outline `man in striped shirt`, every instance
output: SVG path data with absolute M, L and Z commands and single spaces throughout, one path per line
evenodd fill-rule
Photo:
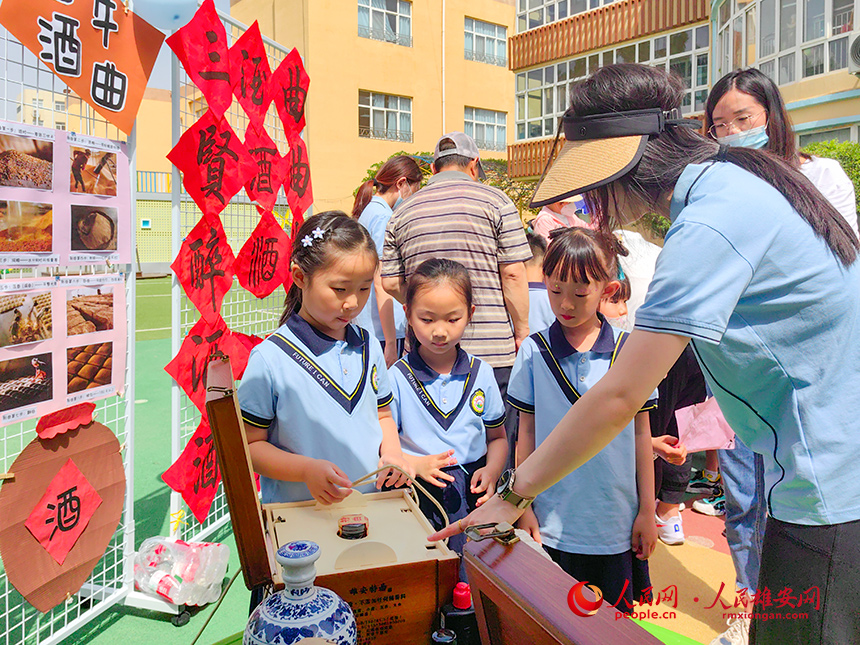
M 478 149 L 473 139 L 462 132 L 453 132 L 443 136 L 436 145 L 432 177 L 425 187 L 409 198 L 396 209 L 387 226 L 381 271 L 383 288 L 400 302 L 404 302 L 405 282 L 421 262 L 433 258 L 446 258 L 460 262 L 468 269 L 473 287 L 476 310 L 471 323 L 462 340 L 463 349 L 493 366 L 504 399 L 509 374 L 519 345 L 528 335 L 528 286 L 524 262 L 532 257 L 517 208 L 503 192 L 478 181 L 483 175 Z

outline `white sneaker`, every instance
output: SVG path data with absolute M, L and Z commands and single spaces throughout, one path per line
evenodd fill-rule
M 685 540 L 682 523 L 680 515 L 673 516 L 664 520 L 655 514 L 655 518 L 659 540 L 668 545 L 676 545 L 683 544 Z
M 711 641 L 710 645 L 749 645 L 750 617 L 736 616 L 727 620 L 728 629 Z

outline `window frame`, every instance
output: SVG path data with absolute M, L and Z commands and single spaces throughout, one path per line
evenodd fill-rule
M 412 0 L 397 0 L 397 11 L 393 12 L 385 6 L 387 0 L 382 0 L 383 7 L 373 7 L 375 0 L 358 0 L 357 23 L 358 36 L 363 38 L 396 44 L 401 46 L 412 47 Z M 383 13 L 383 27 L 381 31 L 373 27 L 373 13 Z M 392 35 L 386 27 L 390 15 L 394 17 L 395 30 Z M 368 26 L 361 25 L 361 16 L 362 10 L 367 12 Z M 400 33 L 404 19 L 409 26 L 409 34 Z M 408 6 L 408 13 L 402 13 L 403 6 Z
M 507 27 L 502 25 L 465 16 L 464 21 L 464 55 L 465 59 L 507 68 Z M 486 45 L 484 54 L 476 51 L 478 37 L 494 43 L 497 52 L 499 48 L 497 44 L 501 43 L 502 56 L 486 53 Z M 478 25 L 485 25 L 492 28 L 496 33 L 492 37 L 485 33 L 478 33 Z M 472 38 L 472 49 L 470 50 L 467 44 L 470 34 Z M 498 36 L 499 30 L 502 30 L 502 37 Z
M 413 97 L 409 97 L 370 90 L 358 89 L 358 137 L 365 138 L 413 143 L 412 117 L 412 107 Z M 383 128 L 377 128 L 373 127 L 374 113 L 383 113 L 383 122 L 387 123 L 389 114 L 396 114 L 397 129 Z M 398 108 L 374 105 L 374 97 L 383 97 L 383 105 L 386 98 L 396 98 L 398 102 Z M 409 115 L 409 130 L 400 129 L 403 114 Z M 369 125 L 362 125 L 362 108 L 368 108 Z M 401 104 L 404 100 L 408 101 L 408 109 L 401 108 Z M 362 103 L 363 94 L 367 94 L 367 103 Z
M 516 9 L 516 34 L 523 33 L 547 24 L 551 24 L 592 10 L 618 1 L 620 0 L 517 0 Z M 536 24 L 529 25 L 530 16 L 540 14 Z
M 504 152 L 507 148 L 507 112 L 492 110 L 470 106 L 464 106 L 464 132 L 474 139 L 478 148 L 481 150 Z M 495 136 L 492 142 L 484 136 L 483 140 L 475 135 L 475 125 L 482 125 L 486 131 L 487 128 L 492 128 Z M 485 113 L 493 116 L 493 122 L 478 120 L 478 112 Z M 501 130 L 501 143 L 499 140 L 499 130 Z M 471 110 L 471 119 L 469 118 Z

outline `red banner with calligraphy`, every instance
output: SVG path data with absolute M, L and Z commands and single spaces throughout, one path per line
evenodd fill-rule
M 199 523 L 203 523 L 207 517 L 221 480 L 221 475 L 216 456 L 214 440 L 207 419 L 204 417 L 178 459 L 162 476 L 163 481 L 172 489 L 179 493 Z
M 272 100 L 270 80 L 272 73 L 257 21 L 256 20 L 229 50 L 232 84 L 233 93 L 248 116 L 252 126 L 262 129 L 268 107 Z
M 249 179 L 245 186 L 248 197 L 259 204 L 264 210 L 271 211 L 275 204 L 279 191 L 287 176 L 289 163 L 279 153 L 275 143 L 263 128 L 258 129 L 250 124 L 245 133 L 245 146 L 251 156 L 257 164 L 257 173 Z
M 267 296 L 283 283 L 286 289 L 290 286 L 286 283 L 291 279 L 290 266 L 291 245 L 290 239 L 278 223 L 271 212 L 264 212 L 258 224 L 236 258 L 235 268 L 236 276 L 242 286 L 260 299 Z
M 298 51 L 294 48 L 284 59 L 272 75 L 271 82 L 271 95 L 288 137 L 300 134 L 305 126 L 305 107 L 310 80 L 306 72 Z
M 309 159 L 306 145 L 303 139 L 296 135 L 290 139 L 290 153 L 285 157 L 289 162 L 287 178 L 284 185 L 287 199 L 294 220 L 293 231 L 297 230 L 296 222 L 300 225 L 303 220 L 303 214 L 313 203 L 313 194 L 311 182 Z
M 164 35 L 132 12 L 126 12 L 121 0 L 4 0 L 0 6 L 0 23 L 43 63 L 98 113 L 125 133 L 130 134 Z

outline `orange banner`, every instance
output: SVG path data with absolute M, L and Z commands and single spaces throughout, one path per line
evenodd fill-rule
M 130 134 L 150 75 L 164 37 L 162 33 L 134 14 L 125 10 L 122 0 L 3 0 L 0 6 L 0 23 L 97 112 L 125 133 Z

